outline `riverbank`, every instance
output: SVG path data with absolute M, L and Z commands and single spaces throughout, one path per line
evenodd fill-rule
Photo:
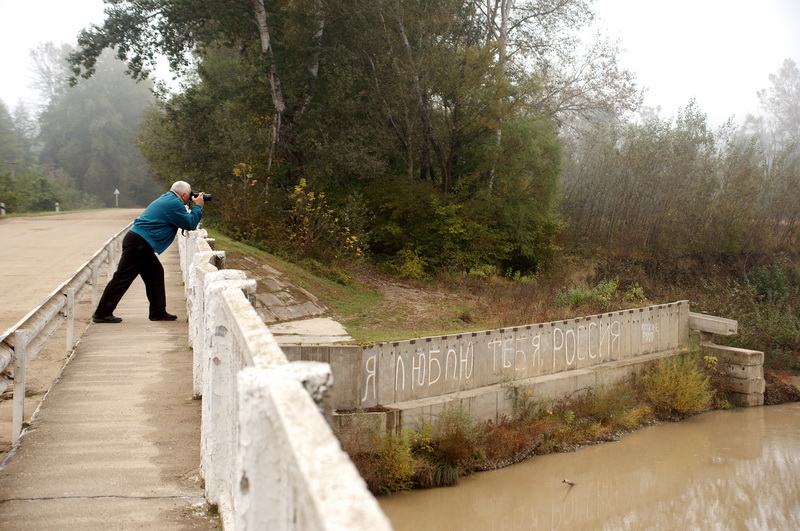
M 707 388 L 708 397 L 689 407 L 669 404 L 695 392 L 675 386 L 686 377 L 688 366 L 677 370 L 678 377 L 652 375 L 650 380 L 667 379 L 657 393 L 640 381 L 609 389 L 598 389 L 550 403 L 538 402 L 524 389 L 508 388 L 519 400 L 518 414 L 497 423 L 473 423 L 463 411 L 453 410 L 434 423 L 397 435 L 381 433 L 369 420 L 352 421 L 337 435 L 374 493 L 385 493 L 412 488 L 452 485 L 473 472 L 510 466 L 535 455 L 569 451 L 602 442 L 617 441 L 621 435 L 661 421 L 676 420 L 713 408 L 730 408 L 724 392 L 724 379 L 695 352 L 692 363 L 700 373 L 692 387 Z M 292 265 L 267 254 L 220 238 L 219 246 L 228 252 L 228 267 L 256 271 L 269 267 L 282 271 L 297 284 L 327 306 L 329 314 L 344 324 L 350 334 L 362 343 L 514 325 L 533 319 L 555 320 L 652 302 L 639 281 L 624 283 L 619 276 L 627 270 L 617 267 L 618 276 L 599 281 L 589 289 L 590 278 L 604 275 L 570 266 L 535 279 L 507 279 L 494 275 L 471 274 L 424 283 L 409 283 L 362 266 L 346 270 L 311 262 Z M 790 372 L 769 373 L 767 392 L 770 404 L 800 399 L 800 392 L 788 383 Z M 674 286 L 644 284 L 659 297 L 675 296 Z M 702 308 L 711 295 L 695 291 Z M 713 284 L 724 287 L 723 275 L 714 278 Z

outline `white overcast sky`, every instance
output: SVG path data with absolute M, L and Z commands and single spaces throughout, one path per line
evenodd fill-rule
M 733 114 L 740 122 L 746 113 L 757 111 L 756 91 L 769 86 L 768 74 L 777 72 L 787 57 L 800 64 L 800 0 L 596 0 L 594 5 L 599 17 L 598 23 L 625 51 L 621 58 L 623 65 L 637 74 L 638 83 L 647 90 L 645 103 L 650 106 L 661 106 L 663 117 L 672 117 L 694 97 L 713 125 L 717 125 Z M 30 66 L 29 51 L 44 42 L 75 44 L 77 32 L 91 23 L 103 22 L 103 0 L 0 0 L 0 97 L 11 110 L 20 100 L 34 104 L 37 96 L 30 88 Z

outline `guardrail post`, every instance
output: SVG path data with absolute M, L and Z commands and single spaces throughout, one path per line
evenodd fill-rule
M 106 249 L 106 257 L 105 261 L 107 264 L 106 279 L 106 283 L 110 282 L 114 273 L 115 269 L 114 265 L 112 261 L 112 255 L 111 246 L 109 245 Z M 102 266 L 102 262 L 101 260 L 100 266 Z
M 30 338 L 27 329 L 16 329 L 15 334 L 14 359 L 13 400 L 12 427 L 12 445 L 16 447 L 20 439 L 24 417 L 24 404 L 26 387 L 25 382 L 25 372 L 27 361 L 27 348 Z
M 100 262 L 95 265 L 91 266 L 92 297 L 92 306 L 96 307 L 99 301 L 99 276 Z
M 71 353 L 74 346 L 74 337 L 75 293 L 75 288 L 71 287 L 67 289 L 66 317 L 67 321 L 66 326 L 66 347 L 67 355 Z
M 117 260 L 116 253 L 117 255 L 117 249 L 116 242 L 112 242 L 109 246 L 109 254 L 108 256 L 109 270 L 108 269 L 109 281 L 111 277 L 116 268 Z

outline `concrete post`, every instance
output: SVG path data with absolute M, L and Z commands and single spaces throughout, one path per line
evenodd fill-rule
M 99 301 L 99 273 L 100 263 L 98 262 L 91 266 L 91 272 L 92 294 L 92 306 L 96 308 Z
M 223 270 L 207 275 L 204 293 L 204 332 L 201 441 L 201 466 L 205 481 L 207 498 L 213 503 L 217 503 L 221 510 L 230 510 L 232 503 L 230 491 L 227 487 L 234 460 L 235 439 L 231 440 L 230 434 L 235 432 L 235 382 L 238 360 L 235 355 L 230 332 L 231 325 L 225 319 L 225 313 L 222 308 L 223 300 L 219 293 L 227 289 L 240 289 L 254 294 L 256 287 L 255 280 L 230 280 L 228 277 L 245 275 L 242 271 Z
M 333 424 L 333 413 L 332 400 L 333 378 L 331 366 L 327 363 L 311 361 L 297 361 L 289 364 L 280 366 L 279 370 L 285 373 L 287 378 L 294 379 L 300 383 L 315 403 L 320 414 L 332 428 Z
M 24 418 L 24 405 L 26 386 L 27 347 L 30 340 L 30 335 L 27 329 L 19 329 L 15 330 L 14 358 L 13 401 L 12 422 L 12 446 L 17 447 L 21 434 Z
M 75 297 L 75 290 L 72 286 L 67 288 L 66 317 L 67 321 L 66 326 L 66 350 L 68 355 L 72 352 L 74 345 L 74 331 Z
M 239 530 L 338 529 L 379 531 L 391 529 L 391 525 L 331 431 L 317 411 L 305 388 L 293 378 L 288 378 L 283 366 L 276 369 L 245 368 L 238 376 L 240 442 L 238 452 L 234 485 L 236 493 L 236 518 L 234 528 Z

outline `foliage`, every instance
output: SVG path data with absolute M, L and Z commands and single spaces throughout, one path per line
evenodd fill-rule
M 449 405 L 437 416 L 421 422 L 416 430 L 405 430 L 399 435 L 379 434 L 377 424 L 366 416 L 357 413 L 342 418 L 337 434 L 345 451 L 351 456 L 373 492 L 386 493 L 416 487 L 428 488 L 455 485 L 459 477 L 474 471 L 491 469 L 517 462 L 532 455 L 567 449 L 616 438 L 622 432 L 632 430 L 653 421 L 653 414 L 643 395 L 641 387 L 633 382 L 623 382 L 616 385 L 597 389 L 587 389 L 556 401 L 539 400 L 529 387 L 510 385 L 507 390 L 514 399 L 514 418 L 500 417 L 497 422 L 474 421 L 462 405 Z
M 648 371 L 643 378 L 645 393 L 657 414 L 665 418 L 685 416 L 703 411 L 709 408 L 713 395 L 710 385 L 708 376 L 699 362 L 697 353 L 687 353 L 682 355 L 659 359 Z
M 303 255 L 312 256 L 323 256 L 333 254 L 335 258 L 349 257 L 359 258 L 363 253 L 359 238 L 350 227 L 340 219 L 329 205 L 324 192 L 316 192 L 308 186 L 305 179 L 301 179 L 289 196 L 290 202 L 288 236 L 290 244 Z
M 396 435 L 386 434 L 379 439 L 377 449 L 378 469 L 382 484 L 376 492 L 383 494 L 412 488 L 415 471 L 414 462 L 407 434 Z
M 758 267 L 744 277 L 747 282 L 755 291 L 757 297 L 772 301 L 777 301 L 786 297 L 789 289 L 789 283 L 782 269 L 776 264 L 771 267 Z
M 800 116 L 796 95 L 800 87 L 800 71 L 792 60 L 787 60 L 777 74 L 769 76 L 772 86 L 759 93 L 763 112 L 758 116 L 748 116 L 744 126 L 737 131 L 731 122 L 714 131 L 710 130 L 704 114 L 692 100 L 672 119 L 664 119 L 651 112 L 642 112 L 639 120 L 633 122 L 597 117 L 592 121 L 575 122 L 570 135 L 565 135 L 564 213 L 568 220 L 567 239 L 574 249 L 590 240 L 611 253 L 628 252 L 633 249 L 661 259 L 699 254 L 731 257 L 743 252 L 762 254 L 790 248 L 800 237 L 797 179 L 800 173 Z
M 592 18 L 586 1 L 501 3 L 488 10 L 481 3 L 440 0 L 433 2 L 380 0 L 366 4 L 346 0 L 302 1 L 283 6 L 259 1 L 234 5 L 214 0 L 198 8 L 192 2 L 124 0 L 109 8 L 105 22 L 80 33 L 78 50 L 69 55 L 75 81 L 99 74 L 103 49 L 114 48 L 135 79 L 145 78 L 154 58 L 164 53 L 174 68 L 194 67 L 181 94 L 172 95 L 158 112 L 151 113 L 137 142 L 162 183 L 179 175 L 222 198 L 226 207 L 208 215 L 236 236 L 276 249 L 287 248 L 318 258 L 336 248 L 358 253 L 368 246 L 378 261 L 405 271 L 409 278 L 422 278 L 441 271 L 464 271 L 487 264 L 524 275 L 543 269 L 553 257 L 562 221 L 557 212 L 561 146 L 555 130 L 563 115 L 634 105 L 638 97 L 630 75 L 616 65 L 617 49 L 599 41 L 585 58 L 575 55 L 576 31 Z M 317 200 L 323 192 L 328 208 L 310 207 L 310 189 Z M 343 221 L 331 233 L 328 209 Z M 579 80 L 582 91 L 570 89 Z
M 556 293 L 556 302 L 564 306 L 581 307 L 590 302 L 602 309 L 608 308 L 611 304 L 619 298 L 619 277 L 601 280 L 594 288 L 589 289 L 585 285 L 581 284 L 560 292 Z M 626 300 L 640 301 L 644 298 L 642 289 L 634 286 L 622 296 Z
M 474 448 L 476 443 L 475 433 L 473 427 L 474 421 L 465 407 L 461 405 L 451 405 L 443 409 L 433 425 L 432 435 L 434 451 L 440 460 L 455 468 L 461 473 L 468 471 L 472 466 Z

